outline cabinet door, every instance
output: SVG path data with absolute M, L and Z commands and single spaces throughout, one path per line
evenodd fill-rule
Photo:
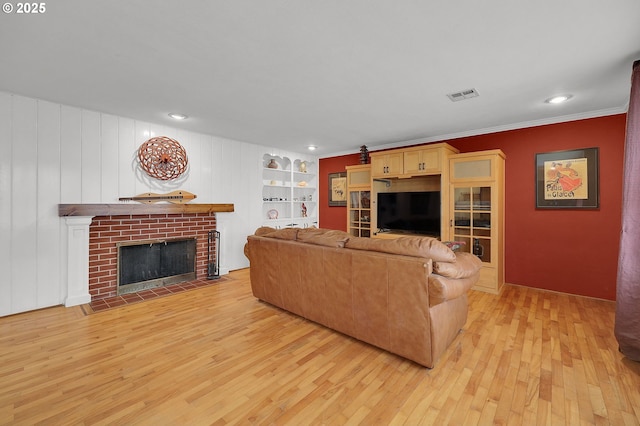
M 416 175 L 425 174 L 438 173 L 441 171 L 440 154 L 440 149 L 430 149 L 428 150 L 424 150 L 408 151 L 404 153 L 404 174 Z
M 371 184 L 371 166 L 367 164 L 368 165 L 348 166 L 347 169 L 347 184 L 349 188 L 369 188 Z
M 420 174 L 422 171 L 422 151 L 409 151 L 404 153 L 404 174 Z
M 348 224 L 347 222 L 348 231 L 351 235 L 361 237 L 370 237 L 371 222 L 370 211 L 370 199 L 371 195 L 370 191 L 364 191 L 355 190 L 349 191 L 348 204 Z
M 492 197 L 492 186 L 459 186 L 455 185 L 453 189 L 453 240 L 466 243 L 460 250 L 473 253 L 485 263 L 491 264 L 493 260 L 492 252 L 494 235 L 492 234 L 493 224 Z
M 393 154 L 389 154 L 387 160 L 387 166 L 388 174 L 396 176 L 402 174 L 403 174 L 403 153 L 395 153 Z
M 372 176 L 378 177 L 385 176 L 386 172 L 386 166 L 387 168 L 386 160 L 385 156 L 371 156 L 371 172 Z
M 461 241 L 465 243 L 459 250 L 475 254 L 482 262 L 479 280 L 473 288 L 496 294 L 500 292 L 504 281 L 503 267 L 504 263 L 504 250 L 502 242 L 502 222 L 499 204 L 500 194 L 496 183 L 486 182 L 453 184 L 451 188 L 451 228 L 450 238 L 454 241 Z
M 402 152 L 381 155 L 371 156 L 371 172 L 373 177 L 396 177 L 403 174 L 403 160 L 404 156 Z
M 441 160 L 441 151 L 438 149 L 434 149 L 432 150 L 422 151 L 422 160 L 423 172 L 434 173 L 442 171 Z
M 460 181 L 467 181 L 471 179 L 479 179 L 486 180 L 495 178 L 495 172 L 494 159 L 490 157 L 486 157 L 482 158 L 475 158 L 461 159 L 452 161 L 451 170 L 451 182 Z

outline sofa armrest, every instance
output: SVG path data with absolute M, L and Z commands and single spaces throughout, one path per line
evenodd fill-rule
M 476 274 L 470 277 L 462 278 L 449 278 L 434 273 L 434 274 L 429 275 L 429 306 L 432 307 L 447 301 L 455 299 L 466 293 L 479 279 L 479 271 Z
M 449 278 L 467 278 L 476 275 L 482 266 L 482 261 L 476 256 L 470 253 L 464 252 L 457 253 L 454 261 L 450 262 L 434 261 L 433 268 L 433 272 L 439 275 Z

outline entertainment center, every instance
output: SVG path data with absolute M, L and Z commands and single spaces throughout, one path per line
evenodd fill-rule
M 444 241 L 463 242 L 460 251 L 471 252 L 483 261 L 480 280 L 474 288 L 493 293 L 499 293 L 504 282 L 504 173 L 505 155 L 499 150 L 473 152 L 460 154 L 457 149 L 445 143 L 437 143 L 370 153 L 371 163 L 347 167 L 347 230 L 351 235 L 375 238 L 397 238 L 404 235 L 422 235 L 434 237 Z

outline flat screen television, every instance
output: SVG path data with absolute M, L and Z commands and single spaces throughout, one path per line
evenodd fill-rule
M 426 235 L 439 238 L 441 221 L 441 191 L 428 191 L 426 192 L 390 192 L 378 193 L 377 204 L 377 226 L 381 232 L 388 231 L 401 231 Z

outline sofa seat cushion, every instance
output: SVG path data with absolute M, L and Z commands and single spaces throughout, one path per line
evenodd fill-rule
M 345 247 L 351 249 L 377 251 L 378 252 L 403 255 L 417 257 L 428 258 L 434 261 L 447 262 L 456 262 L 456 254 L 439 240 L 429 237 L 406 236 L 393 239 L 382 239 L 359 237 L 352 237 L 346 242 Z
M 470 253 L 464 252 L 460 252 L 455 255 L 455 261 L 451 262 L 444 262 L 434 259 L 433 268 L 433 272 L 440 275 L 450 278 L 466 278 L 474 276 L 480 269 L 482 265 L 482 261 L 476 256 Z
M 317 228 L 305 228 L 299 230 L 297 233 L 297 241 L 323 246 L 341 248 L 345 247 L 345 244 L 351 235 L 343 231 Z
M 429 306 L 435 306 L 444 302 L 455 299 L 464 295 L 477 281 L 477 276 L 473 276 L 459 279 L 454 279 L 435 274 L 430 274 L 428 279 L 429 285 Z

